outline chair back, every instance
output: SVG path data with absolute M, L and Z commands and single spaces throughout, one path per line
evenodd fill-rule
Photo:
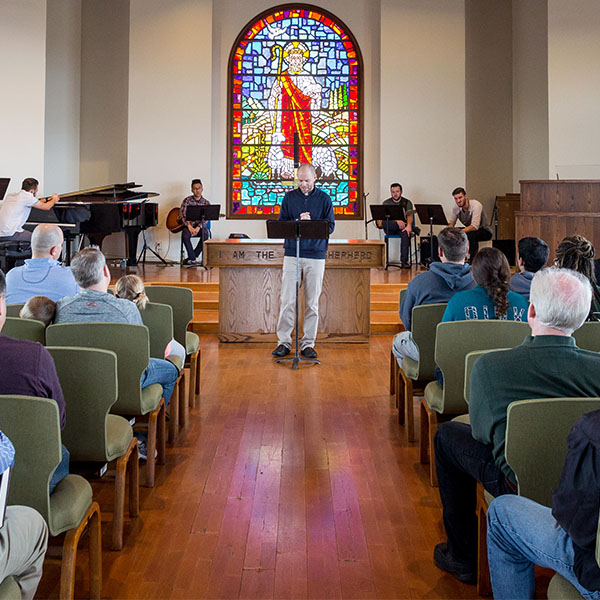
M 141 394 L 140 379 L 149 362 L 149 337 L 148 330 L 145 326 L 120 323 L 65 323 L 50 325 L 46 331 L 46 338 L 48 346 L 57 346 L 98 348 L 115 352 L 117 360 L 118 398 L 111 411 L 116 414 L 125 415 L 145 414 L 141 409 Z
M 436 329 L 435 352 L 435 361 L 443 373 L 444 381 L 441 410 L 437 412 L 448 414 L 462 414 L 468 411 L 464 397 L 465 357 L 469 352 L 480 350 L 511 348 L 521 344 L 526 336 L 531 332 L 527 323 L 503 320 L 464 320 L 466 321 L 443 322 L 438 324 Z
M 148 328 L 150 343 L 150 356 L 156 358 L 164 358 L 166 345 L 173 339 L 173 310 L 171 306 L 167 304 L 148 302 L 143 310 L 140 311 L 144 325 Z
M 501 349 L 481 350 L 468 353 L 465 358 L 465 367 L 464 390 L 464 397 L 467 404 L 469 403 L 470 393 L 470 379 L 473 367 L 477 359 L 481 356 L 490 352 L 494 352 L 500 350 L 505 350 L 506 348 Z
M 100 349 L 49 346 L 47 348 L 53 358 L 65 400 L 67 413 L 65 426 L 62 432 L 62 441 L 69 450 L 73 461 L 107 461 L 107 450 L 106 423 L 111 408 L 117 400 L 118 385 L 117 378 L 117 357 L 114 352 Z
M 186 349 L 186 332 L 189 324 L 193 318 L 194 312 L 194 306 L 193 293 L 191 289 L 185 287 L 156 285 L 152 285 L 145 288 L 146 294 L 151 302 L 171 305 L 173 312 L 173 322 L 174 338 Z
M 23 308 L 24 304 L 8 304 L 7 307 L 7 317 L 19 317 L 21 309 Z
M 421 305 L 413 307 L 411 320 L 412 326 L 412 337 L 419 350 L 418 373 L 418 379 L 427 380 L 433 380 L 435 367 L 435 350 L 436 328 L 441 321 L 447 305 L 446 303 L 434 303 L 436 304 Z
M 41 343 L 43 345 L 45 342 L 45 331 L 46 327 L 44 323 L 40 321 L 29 319 L 24 319 L 17 317 L 7 317 L 4 325 L 2 329 L 2 334 L 13 338 Z
M 399 303 L 398 305 L 400 309 L 400 307 L 407 292 L 407 288 L 403 288 L 399 290 Z
M 579 348 L 596 352 L 600 352 L 600 322 L 585 322 L 582 327 L 573 333 L 576 343 Z
M 552 494 L 558 486 L 567 452 L 567 438 L 573 425 L 583 414 L 600 409 L 600 398 L 548 398 L 517 401 L 510 404 L 507 413 L 505 457 L 507 462 L 517 477 L 519 494 L 550 508 L 552 501 Z
M 59 464 L 62 456 L 58 404 L 52 399 L 13 395 L 0 395 L 0 421 L 2 430 L 15 446 L 15 463 L 12 470 L 8 498 L 8 505 L 16 504 L 29 506 L 37 510 L 48 523 L 50 522 L 50 506 L 49 485 L 53 472 Z

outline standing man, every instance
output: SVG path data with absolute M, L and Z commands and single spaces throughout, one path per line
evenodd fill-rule
M 401 220 L 389 221 L 390 222 L 382 221 L 382 228 L 387 235 L 400 235 L 401 247 L 401 268 L 410 268 L 408 262 L 410 243 L 410 237 L 412 232 L 413 222 L 413 206 L 410 200 L 402 196 L 403 188 L 399 183 L 392 183 L 390 187 L 391 197 L 384 201 L 382 205 L 387 205 L 400 206 L 403 211 L 403 216 Z
M 304 328 L 303 336 L 300 342 L 302 355 L 307 358 L 317 358 L 317 353 L 314 348 L 317 333 L 319 300 L 321 294 L 325 263 L 325 256 L 328 246 L 328 239 L 300 239 L 300 273 L 304 283 L 305 301 Z M 289 192 L 285 196 L 282 203 L 279 220 L 289 221 L 300 220 L 329 220 L 329 234 L 333 232 L 335 226 L 332 202 L 329 196 L 322 191 L 315 188 L 316 174 L 314 167 L 309 164 L 302 164 L 298 171 L 299 188 Z M 284 243 L 284 257 L 281 290 L 281 305 L 277 328 L 278 346 L 272 353 L 276 358 L 288 355 L 292 344 L 291 335 L 294 325 L 294 316 L 296 281 L 296 241 L 288 238 Z
M 23 229 L 23 225 L 28 219 L 30 214 L 31 208 L 35 208 L 48 211 L 61 199 L 56 193 L 49 200 L 45 201 L 38 200 L 36 196 L 39 188 L 39 181 L 33 178 L 26 178 L 22 183 L 22 188 L 20 192 L 7 195 L 0 209 L 0 241 L 23 241 L 30 242 L 32 233 Z
M 208 200 L 202 196 L 203 186 L 200 179 L 193 179 L 191 183 L 191 188 L 192 194 L 183 200 L 180 210 L 180 217 L 184 225 L 182 232 L 183 243 L 186 249 L 187 257 L 182 264 L 185 266 L 193 266 L 197 264 L 196 260 L 203 250 L 203 243 L 209 236 L 209 223 L 205 222 L 203 227 L 202 222 L 187 220 L 187 209 L 191 206 L 201 206 L 210 204 Z M 191 240 L 192 237 L 199 237 L 200 239 L 194 250 Z
M 464 226 L 463 230 L 467 235 L 469 243 L 469 257 L 468 262 L 471 263 L 473 258 L 478 251 L 479 241 L 487 241 L 492 239 L 492 231 L 488 224 L 488 220 L 482 204 L 478 201 L 474 199 L 469 199 L 464 188 L 458 187 L 453 190 L 452 194 L 454 198 L 455 202 L 449 222 L 449 226 L 454 227 L 458 219 Z

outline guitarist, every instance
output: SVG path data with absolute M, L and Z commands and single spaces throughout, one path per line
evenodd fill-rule
M 184 266 L 193 266 L 197 265 L 197 259 L 203 249 L 203 243 L 209 236 L 210 223 L 206 222 L 203 227 L 201 222 L 191 222 L 186 219 L 187 208 L 191 206 L 210 205 L 209 201 L 202 196 L 203 190 L 203 186 L 200 179 L 193 179 L 191 183 L 191 188 L 192 194 L 184 199 L 181 206 L 179 215 L 180 219 L 184 226 L 182 230 L 183 243 L 186 250 L 187 256 L 183 263 Z M 200 239 L 194 250 L 191 238 L 193 237 L 199 237 Z

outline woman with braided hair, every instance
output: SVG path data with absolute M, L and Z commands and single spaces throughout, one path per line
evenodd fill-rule
M 588 321 L 600 321 L 600 292 L 596 281 L 594 260 L 595 252 L 594 247 L 590 241 L 581 235 L 568 236 L 564 238 L 556 249 L 555 260 L 555 265 L 559 267 L 575 270 L 585 276 L 591 283 L 593 292 L 592 299 Z
M 521 295 L 509 290 L 510 268 L 505 255 L 496 248 L 487 247 L 481 249 L 474 257 L 472 265 L 472 272 L 476 285 L 473 289 L 460 292 L 454 295 L 449 301 L 443 316 L 443 321 L 502 319 L 516 321 L 527 321 L 528 301 Z

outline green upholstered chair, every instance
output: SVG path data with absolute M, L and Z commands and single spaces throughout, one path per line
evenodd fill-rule
M 101 556 L 101 517 L 98 503 L 92 500 L 92 487 L 85 479 L 77 475 L 69 474 L 58 483 L 52 494 L 49 494 L 49 484 L 53 473 L 61 459 L 61 437 L 58 405 L 52 399 L 5 395 L 0 397 L 0 421 L 3 431 L 13 443 L 16 453 L 16 460 L 11 475 L 8 504 L 19 504 L 35 508 L 47 522 L 50 535 L 57 536 L 66 531 L 63 544 L 61 574 L 60 598 L 73 598 L 77 549 L 79 538 L 89 524 L 90 587 L 92 598 L 100 598 L 102 577 Z
M 550 508 L 552 501 L 552 494 L 558 486 L 568 449 L 567 439 L 573 425 L 583 414 L 600 409 L 600 398 L 547 398 L 517 401 L 510 404 L 507 413 L 505 456 L 508 464 L 516 475 L 518 487 L 518 494 Z M 477 494 L 478 542 L 478 590 L 481 595 L 491 595 L 491 587 L 489 579 L 489 566 L 487 560 L 486 523 L 487 508 L 493 497 L 478 483 Z
M 146 326 L 117 323 L 62 323 L 49 326 L 46 331 L 46 338 L 48 346 L 61 346 L 98 348 L 113 351 L 117 357 L 118 399 L 111 409 L 111 413 L 128 417 L 137 417 L 148 416 L 148 437 L 147 444 L 148 458 L 146 466 L 146 487 L 153 487 L 155 476 L 155 449 L 158 454 L 156 461 L 160 464 L 164 464 L 165 456 L 165 405 L 160 384 L 153 384 L 142 389 L 140 383 L 140 379 L 149 362 L 149 335 Z
M 436 381 L 427 384 L 421 403 L 421 415 L 420 458 L 422 463 L 430 462 L 430 480 L 432 485 L 437 485 L 433 452 L 433 440 L 439 421 L 449 420 L 456 416 L 468 412 L 464 397 L 465 357 L 469 352 L 488 349 L 509 348 L 519 345 L 531 331 L 527 323 L 502 320 L 467 320 L 439 323 L 436 329 L 435 352 L 435 362 L 441 369 L 444 379 L 443 387 Z
M 150 343 L 150 357 L 164 359 L 166 346 L 173 338 L 173 308 L 167 304 L 148 302 L 144 309 L 140 311 L 144 324 L 148 328 Z M 178 425 L 187 426 L 189 417 L 189 409 L 185 397 L 183 361 L 176 366 L 180 369 L 180 374 L 175 386 L 173 394 L 168 406 L 169 416 L 169 437 L 172 442 L 178 431 Z
M 18 317 L 7 317 L 4 325 L 2 329 L 2 334 L 14 338 L 22 340 L 27 340 L 37 342 L 44 344 L 45 340 L 45 324 L 40 321 L 29 319 L 22 319 Z
M 428 383 L 434 380 L 435 361 L 434 356 L 436 329 L 437 325 L 441 320 L 446 307 L 445 303 L 415 306 L 412 311 L 412 337 L 419 350 L 419 360 L 415 361 L 407 356 L 403 359 L 401 367 L 397 369 L 396 392 L 400 423 L 406 422 L 408 441 L 415 441 L 415 434 L 413 400 L 413 395 L 422 396 L 425 388 Z
M 600 322 L 585 322 L 582 327 L 573 333 L 577 346 L 583 349 L 600 352 Z
M 10 317 L 19 317 L 21 309 L 23 308 L 24 304 L 8 304 L 7 307 L 7 316 Z
M 0 584 L 0 600 L 21 600 L 22 597 L 20 587 L 12 576 L 8 576 Z
M 188 331 L 189 324 L 193 318 L 194 312 L 194 302 L 192 290 L 186 287 L 178 286 L 149 285 L 145 287 L 146 294 L 151 301 L 170 305 L 173 310 L 173 316 L 174 338 L 185 347 L 189 363 L 189 374 L 188 397 L 189 406 L 195 406 L 196 398 L 200 393 L 200 376 L 201 360 L 198 334 Z
M 112 550 L 121 550 L 123 543 L 123 522 L 127 467 L 129 467 L 129 515 L 135 518 L 139 513 L 139 467 L 137 442 L 130 424 L 123 416 L 109 414 L 110 409 L 116 403 L 118 390 L 117 369 L 117 358 L 114 352 L 98 349 L 48 346 L 48 350 L 53 358 L 65 400 L 67 412 L 66 424 L 62 433 L 62 441 L 69 450 L 72 461 L 108 463 L 116 460 L 114 490 Z
M 583 598 L 574 586 L 560 574 L 556 573 L 551 580 L 548 587 L 547 594 L 548 600 L 578 600 Z M 595 557 L 598 564 L 600 567 L 600 518 L 599 520 L 597 532 Z
M 468 406 L 470 395 L 470 379 L 472 371 L 474 365 L 476 360 L 481 356 L 488 353 L 507 349 L 505 348 L 499 348 L 495 349 L 480 350 L 468 353 L 465 358 L 465 365 L 464 388 L 464 396 L 465 402 Z

